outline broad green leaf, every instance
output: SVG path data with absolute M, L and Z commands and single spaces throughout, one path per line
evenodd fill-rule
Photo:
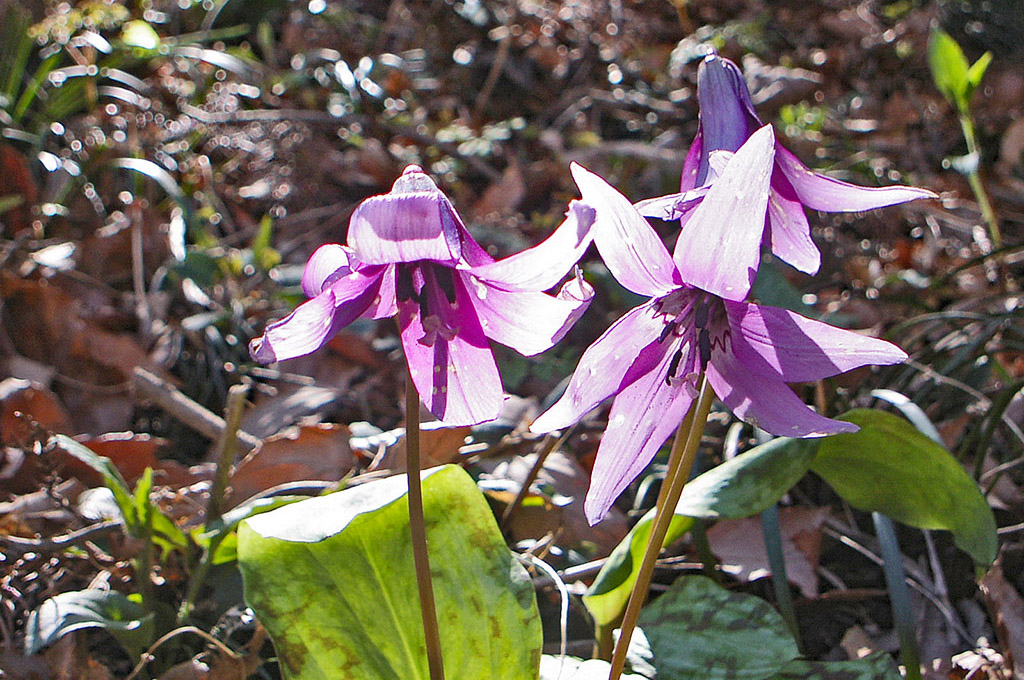
M 25 653 L 31 656 L 70 632 L 86 628 L 102 628 L 111 633 L 133 657 L 138 657 L 153 639 L 153 613 L 147 613 L 141 605 L 130 600 L 120 592 L 92 589 L 60 593 L 44 601 L 29 617 L 26 628 Z
M 783 618 L 770 604 L 755 596 L 726 590 L 705 576 L 685 576 L 677 579 L 668 591 L 646 606 L 638 622 L 649 642 L 658 680 L 689 680 L 696 677 L 705 680 L 761 680 L 776 675 L 790 662 L 799 656 L 799 650 Z
M 161 40 L 158 34 L 150 24 L 141 20 L 134 20 L 123 24 L 121 37 L 124 45 L 150 51 L 155 50 L 160 46 Z
M 799 659 L 790 662 L 771 680 L 901 680 L 901 675 L 889 655 L 883 651 L 860 659 L 836 662 L 807 661 Z
M 246 599 L 272 637 L 286 679 L 324 678 L 424 680 L 429 677 L 410 540 L 406 478 L 401 475 L 296 503 L 245 520 L 239 525 L 238 556 L 245 583 Z M 456 466 L 444 466 L 423 473 L 423 496 L 434 589 L 447 678 L 535 679 L 539 668 L 542 637 L 532 582 L 508 549 L 486 502 L 467 472 Z
M 687 533 L 693 525 L 693 519 L 741 518 L 757 514 L 778 501 L 807 472 L 817 447 L 817 440 L 778 438 L 754 448 L 696 477 L 685 486 L 664 543 L 668 545 Z M 585 604 L 598 625 L 610 625 L 621 615 L 635 581 L 651 530 L 654 515 L 652 510 L 638 522 L 613 552 L 584 597 Z
M 979 566 L 986 567 L 994 561 L 998 545 L 994 516 L 978 486 L 948 452 L 919 431 L 908 421 L 893 414 L 880 411 L 861 409 L 848 412 L 840 419 L 860 425 L 861 431 L 822 438 L 811 469 L 823 478 L 852 506 L 871 512 L 879 512 L 905 524 L 924 529 L 942 529 L 952 531 L 955 544 L 969 554 Z
M 968 98 L 968 74 L 969 64 L 959 44 L 947 33 L 939 29 L 933 29 L 929 41 L 929 64 L 935 84 L 944 97 L 962 113 L 967 112 Z

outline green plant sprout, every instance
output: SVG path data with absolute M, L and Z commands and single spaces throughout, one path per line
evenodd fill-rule
M 970 101 L 993 58 L 992 52 L 985 52 L 974 64 L 969 63 L 961 47 L 949 34 L 937 28 L 932 31 L 929 42 L 929 64 L 936 86 L 946 99 L 956 108 L 968 151 L 967 155 L 950 164 L 955 168 L 966 175 L 989 230 L 993 247 L 997 250 L 1001 248 L 1002 242 L 999 221 L 990 203 L 979 173 L 980 153 L 974 122 L 970 112 Z

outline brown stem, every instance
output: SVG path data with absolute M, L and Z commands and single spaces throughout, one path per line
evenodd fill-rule
M 407 375 L 406 421 L 406 443 L 409 512 L 414 560 L 428 660 L 429 671 L 431 680 L 444 680 L 444 672 L 441 646 L 430 570 L 424 514 L 420 472 L 420 399 L 412 378 Z

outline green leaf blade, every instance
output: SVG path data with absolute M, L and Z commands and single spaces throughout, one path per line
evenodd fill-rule
M 968 62 L 959 44 L 947 33 L 939 29 L 933 29 L 929 41 L 929 64 L 935 84 L 944 97 L 962 113 L 967 112 L 969 95 Z
M 818 446 L 817 440 L 778 438 L 750 450 L 696 477 L 685 486 L 665 539 L 666 546 L 692 529 L 694 519 L 740 518 L 757 514 L 778 501 L 808 470 Z M 584 597 L 585 606 L 599 625 L 608 625 L 615 621 L 624 609 L 641 563 L 653 521 L 653 510 L 643 517 L 615 549 Z
M 658 680 L 688 680 L 693 677 L 708 680 L 763 680 L 777 674 L 799 655 L 799 650 L 782 616 L 765 601 L 752 595 L 728 591 L 705 576 L 684 576 L 676 580 L 667 592 L 648 605 L 641 614 L 639 624 L 648 640 Z
M 91 589 L 61 593 L 44 601 L 29 617 L 26 628 L 25 651 L 27 655 L 32 655 L 71 632 L 87 628 L 99 628 L 109 631 L 133 656 L 138 656 L 153 638 L 153 613 L 147 614 L 141 605 L 130 600 L 120 592 Z
M 825 480 L 851 505 L 867 512 L 879 512 L 905 524 L 923 529 L 941 529 L 951 531 L 956 545 L 969 554 L 979 566 L 987 566 L 994 561 L 998 547 L 995 519 L 986 499 L 974 481 L 945 449 L 920 432 L 908 421 L 893 414 L 874 410 L 861 409 L 848 412 L 839 419 L 860 425 L 860 431 L 822 439 L 811 469 Z

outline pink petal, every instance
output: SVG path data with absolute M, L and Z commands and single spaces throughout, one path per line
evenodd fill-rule
M 692 386 L 681 381 L 670 385 L 666 380 L 673 352 L 664 352 L 659 365 L 617 394 L 609 415 L 609 421 L 598 450 L 584 507 L 588 522 L 592 525 L 600 521 L 618 496 L 644 469 L 683 419 L 695 395 Z
M 779 183 L 773 177 L 773 189 L 770 193 L 768 207 L 768 219 L 770 227 L 771 250 L 775 255 L 800 271 L 814 275 L 819 269 L 821 259 L 819 250 L 811 238 L 810 229 L 803 206 L 790 192 L 774 190 L 786 181 L 782 176 Z
M 458 330 L 450 341 L 439 334 L 432 345 L 425 345 L 421 341 L 426 334 L 422 321 L 418 304 L 411 301 L 399 303 L 399 322 L 401 339 L 412 378 L 422 402 L 435 417 L 450 426 L 473 425 L 497 418 L 504 397 L 500 378 L 487 340 L 475 315 L 469 296 L 459 278 L 455 277 L 456 303 L 459 311 L 445 315 L 444 321 Z M 441 310 L 445 308 L 436 291 L 429 291 L 434 295 L 430 302 L 433 309 Z
M 689 149 L 686 157 L 681 175 L 681 192 L 687 192 L 697 187 L 696 183 L 703 146 L 703 134 L 699 127 L 698 131 Z
M 923 198 L 937 198 L 936 194 L 928 190 L 904 186 L 876 187 L 863 187 L 847 183 L 812 171 L 800 162 L 796 156 L 779 145 L 776 150 L 776 161 L 793 187 L 797 197 L 806 207 L 827 212 L 845 212 L 864 211 Z
M 643 200 L 635 204 L 636 210 L 645 217 L 650 217 L 667 221 L 681 218 L 683 214 L 695 208 L 707 193 L 709 185 L 675 194 Z
M 572 163 L 571 168 L 574 179 L 582 194 L 582 201 L 596 210 L 596 219 L 593 226 L 593 237 L 603 260 L 616 279 L 626 288 L 638 294 L 653 297 L 666 293 L 678 285 L 673 262 L 659 236 L 626 198 L 603 179 L 576 163 Z
M 377 319 L 394 317 L 398 312 L 395 290 L 396 280 L 396 265 L 387 265 L 381 276 L 381 286 L 375 299 L 364 313 L 365 317 Z
M 540 292 L 502 290 L 465 272 L 459 272 L 470 295 L 484 333 L 490 338 L 514 349 L 524 355 L 531 356 L 549 349 L 561 339 L 589 304 L 594 290 L 580 291 L 584 299 L 559 298 Z
M 747 296 L 759 264 L 760 246 L 764 231 L 775 138 L 769 125 L 757 132 L 740 148 L 689 218 L 676 243 L 674 258 L 679 273 L 685 282 L 726 299 L 741 300 Z
M 323 292 L 324 286 L 327 279 L 340 270 L 345 269 L 343 273 L 347 274 L 350 266 L 349 251 L 346 247 L 338 244 L 325 244 L 317 249 L 310 258 L 305 267 L 302 278 L 302 288 L 307 297 L 311 298 Z
M 557 284 L 580 258 L 592 240 L 591 228 L 595 220 L 595 210 L 581 201 L 572 201 L 562 224 L 543 242 L 519 253 L 495 262 L 472 268 L 471 273 L 476 277 L 490 282 L 499 287 L 509 290 L 544 291 Z
M 784 309 L 743 303 L 725 302 L 731 328 L 732 351 L 747 370 L 761 376 L 777 377 L 786 382 L 804 382 L 822 379 L 865 365 L 886 365 L 903 362 L 907 357 L 906 353 L 892 343 L 834 327 Z
M 727 351 L 713 352 L 706 374 L 708 381 L 721 401 L 739 418 L 774 435 L 793 437 L 814 437 L 858 430 L 854 424 L 833 420 L 822 416 L 811 409 L 778 377 L 770 377 L 753 372 L 748 364 Z
M 391 193 L 368 198 L 359 205 L 351 216 L 348 234 L 348 245 L 355 250 L 360 261 L 367 264 L 384 264 L 430 260 L 445 263 L 455 263 L 461 255 L 461 242 L 454 216 L 454 209 L 446 197 L 439 191 L 419 191 L 408 193 Z
M 327 288 L 324 292 L 297 307 L 292 313 L 283 319 L 267 326 L 263 336 L 254 340 L 250 345 L 250 352 L 254 359 L 262 363 L 269 363 L 309 354 L 322 346 L 336 333 L 364 313 L 378 293 L 381 277 L 377 276 L 365 276 L 359 273 L 353 273 Z
M 665 326 L 663 315 L 657 314 L 657 301 L 652 301 L 629 311 L 608 328 L 603 335 L 585 351 L 562 397 L 533 423 L 530 429 L 534 432 L 548 432 L 571 425 L 579 420 L 608 397 L 626 387 L 625 377 L 629 374 L 634 379 L 653 367 L 660 359 L 660 353 L 653 363 L 641 361 L 649 354 L 641 351 L 656 343 Z

